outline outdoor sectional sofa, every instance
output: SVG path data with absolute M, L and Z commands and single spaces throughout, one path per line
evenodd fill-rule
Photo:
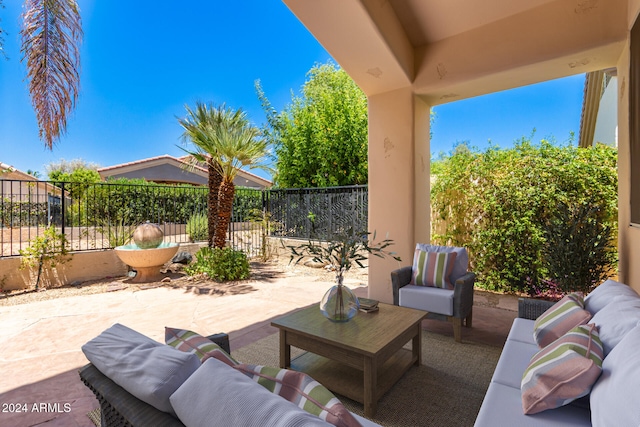
M 594 385 L 585 388 L 585 384 L 576 385 L 577 374 L 563 379 L 557 378 L 558 372 L 564 373 L 576 366 L 576 358 L 559 362 L 560 356 L 545 363 L 548 367 L 541 369 L 536 398 L 539 405 L 546 398 L 546 404 L 557 407 L 528 415 L 524 414 L 522 383 L 524 371 L 528 369 L 532 357 L 541 350 L 534 338 L 534 319 L 553 304 L 520 300 L 519 317 L 515 319 L 507 339 L 475 423 L 475 427 L 516 426 L 520 427 L 571 426 L 595 426 L 640 427 L 640 321 L 640 296 L 629 286 L 608 279 L 584 299 L 583 324 L 595 324 L 602 344 L 602 371 L 596 371 Z M 557 394 L 562 394 L 563 387 L 566 392 L 570 386 L 576 389 L 583 388 L 587 395 L 567 404 L 557 399 Z M 560 342 L 561 337 L 551 343 Z M 570 353 L 564 352 L 563 357 Z
M 95 394 L 100 405 L 102 427 L 129 426 L 153 427 L 204 426 L 280 426 L 285 427 L 302 426 L 330 426 L 331 424 L 304 410 L 235 369 L 222 362 L 217 355 L 201 362 L 199 358 L 202 354 L 184 352 L 159 343 L 122 325 L 116 324 L 83 346 L 83 351 L 91 362 L 78 371 L 82 381 Z M 229 338 L 227 334 L 217 334 L 207 337 L 229 354 Z M 378 426 L 378 424 L 342 409 L 356 420 L 355 425 L 366 427 Z M 175 391 L 169 391 L 165 384 L 169 382 L 178 383 L 171 386 Z M 185 365 L 191 365 L 186 373 L 182 372 Z M 180 360 L 178 367 L 169 360 Z M 172 366 L 164 371 L 160 366 Z M 130 354 L 132 361 L 126 361 Z M 94 363 L 101 366 L 102 372 Z

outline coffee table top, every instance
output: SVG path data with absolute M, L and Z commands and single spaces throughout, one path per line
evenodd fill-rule
M 378 311 L 371 313 L 360 312 L 352 319 L 345 323 L 334 323 L 325 318 L 321 313 L 317 304 L 284 316 L 274 320 L 271 325 L 283 330 L 310 337 L 319 342 L 324 342 L 359 353 L 371 355 L 378 353 L 406 331 L 424 319 L 427 313 L 423 311 L 388 304 L 380 303 Z

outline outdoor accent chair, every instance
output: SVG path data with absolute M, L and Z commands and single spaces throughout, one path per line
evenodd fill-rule
M 466 248 L 417 244 L 413 264 L 391 272 L 394 305 L 404 306 L 429 312 L 427 318 L 450 321 L 453 325 L 454 337 L 457 342 L 461 342 L 461 326 L 472 327 L 472 316 L 475 274 L 468 271 L 468 256 Z

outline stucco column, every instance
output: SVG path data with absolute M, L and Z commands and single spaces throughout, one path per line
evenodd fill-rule
M 416 97 L 409 87 L 394 91 L 369 97 L 369 231 L 377 233 L 377 241 L 386 238 L 392 239 L 395 243 L 392 248 L 402 259 L 401 264 L 392 259 L 380 259 L 372 256 L 369 262 L 369 297 L 385 302 L 392 303 L 392 294 L 390 272 L 402 265 L 407 265 L 411 263 L 416 242 L 429 242 L 430 237 L 429 178 L 430 151 L 429 146 L 429 106 Z

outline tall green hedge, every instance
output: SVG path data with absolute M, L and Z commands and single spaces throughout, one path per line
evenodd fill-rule
M 558 207 L 562 204 L 573 206 L 584 204 L 594 207 L 599 221 L 614 230 L 613 239 L 617 239 L 617 150 L 604 145 L 585 149 L 572 146 L 558 146 L 544 140 L 537 145 L 523 138 L 511 149 L 488 148 L 483 152 L 463 144 L 458 146 L 452 154 L 434 162 L 433 172 L 435 176 L 431 188 L 433 239 L 436 243 L 465 246 L 469 249 L 471 266 L 478 275 L 478 284 L 490 290 L 527 292 L 543 287 L 548 275 L 542 256 L 545 243 L 544 227 L 556 214 Z

